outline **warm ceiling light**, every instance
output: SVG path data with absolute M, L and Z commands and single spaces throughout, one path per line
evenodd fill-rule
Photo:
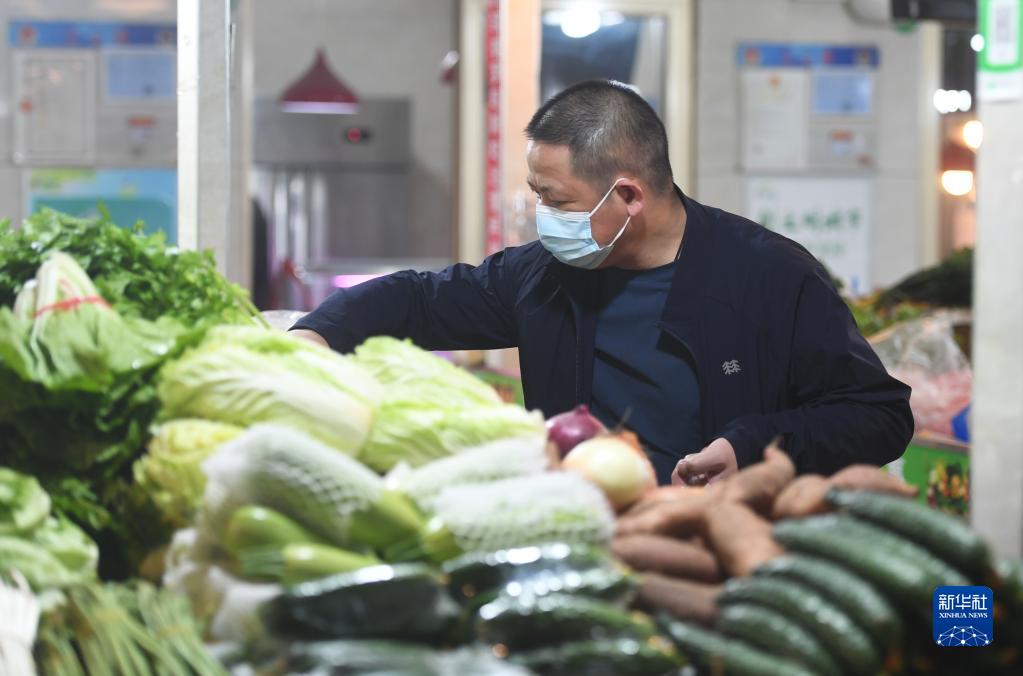
M 359 102 L 357 97 L 333 72 L 327 62 L 324 50 L 320 48 L 310 69 L 285 91 L 280 98 L 281 109 L 288 112 L 339 114 L 348 114 L 357 112 Z
M 976 151 L 981 145 L 983 141 L 984 131 L 983 124 L 978 120 L 970 120 L 963 126 L 962 136 L 964 143 L 970 148 Z
M 567 10 L 561 15 L 560 24 L 562 32 L 569 38 L 582 38 L 597 32 L 601 27 L 601 14 L 595 9 L 576 8 Z
M 974 175 L 972 171 L 962 170 L 950 170 L 942 173 L 941 180 L 942 187 L 950 195 L 959 197 L 967 195 L 972 191 L 974 182 Z

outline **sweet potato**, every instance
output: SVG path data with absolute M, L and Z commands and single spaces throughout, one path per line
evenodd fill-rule
M 774 502 L 781 492 L 795 477 L 795 467 L 788 455 L 773 444 L 765 449 L 764 460 L 741 470 L 719 484 L 713 485 L 709 489 L 719 501 L 743 502 L 761 514 L 770 514 Z
M 831 507 L 824 498 L 830 487 L 828 479 L 819 475 L 804 475 L 796 479 L 784 489 L 775 502 L 772 512 L 772 518 L 776 520 L 788 518 L 799 518 L 831 511 Z
M 718 614 L 715 599 L 721 590 L 721 585 L 711 585 L 674 579 L 654 573 L 648 573 L 641 579 L 635 605 L 649 612 L 665 611 L 677 619 L 696 622 L 706 625 L 712 624 Z
M 704 496 L 706 492 L 706 488 L 702 486 L 661 486 L 644 494 L 633 507 L 634 510 L 639 510 L 642 506 L 646 506 L 662 502 L 668 502 L 680 499 L 696 499 Z
M 710 551 L 700 545 L 657 535 L 635 534 L 616 538 L 612 541 L 611 550 L 619 558 L 635 570 L 643 572 L 654 572 L 677 578 L 710 583 L 721 582 L 723 577 L 716 558 Z
M 723 570 L 731 576 L 747 576 L 762 564 L 782 554 L 783 550 L 773 539 L 771 535 L 772 524 L 755 513 L 750 507 L 738 502 L 723 502 L 714 506 L 706 512 L 704 525 L 706 538 L 711 549 L 716 555 Z
M 621 536 L 641 533 L 664 535 L 677 538 L 685 538 L 698 534 L 704 514 L 711 503 L 707 491 L 691 491 L 684 493 L 673 493 L 671 498 L 644 501 L 636 505 L 621 516 L 616 523 L 616 534 Z
M 916 487 L 909 485 L 901 479 L 875 466 L 862 464 L 849 466 L 833 475 L 829 480 L 829 486 L 838 488 L 891 493 L 908 497 L 915 497 L 917 492 Z

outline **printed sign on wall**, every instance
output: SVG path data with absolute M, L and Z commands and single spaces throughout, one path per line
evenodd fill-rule
M 760 176 L 747 178 L 746 215 L 763 225 L 801 244 L 829 268 L 831 274 L 841 279 L 850 293 L 857 295 L 871 291 L 870 261 L 871 199 L 871 181 L 867 178 L 817 178 Z

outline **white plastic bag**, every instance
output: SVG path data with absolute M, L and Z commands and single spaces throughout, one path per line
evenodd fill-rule
M 953 325 L 964 318 L 961 313 L 943 311 L 919 319 L 899 324 L 871 339 L 875 350 L 890 374 L 913 388 L 910 403 L 914 416 L 917 432 L 928 431 L 950 437 L 955 436 L 952 423 L 969 405 L 972 392 L 972 372 L 969 362 L 954 338 Z

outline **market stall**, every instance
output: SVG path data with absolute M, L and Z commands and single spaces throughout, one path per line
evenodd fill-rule
M 167 249 L 161 237 L 45 211 L 17 230 L 0 226 L 0 576 L 0 674 L 88 674 L 678 674 L 1016 674 L 1023 668 L 1023 566 L 994 553 L 962 519 L 917 502 L 922 491 L 878 467 L 854 466 L 829 477 L 796 474 L 791 460 L 777 448 L 726 481 L 705 487 L 655 487 L 650 463 L 628 431 L 605 429 L 583 409 L 549 420 L 503 400 L 490 385 L 435 355 L 393 338 L 374 337 L 344 357 L 269 327 L 241 290 L 221 278 L 208 255 Z M 989 588 L 968 600 L 976 623 L 933 635 L 938 587 Z M 975 651 L 946 650 L 950 641 L 973 642 Z

